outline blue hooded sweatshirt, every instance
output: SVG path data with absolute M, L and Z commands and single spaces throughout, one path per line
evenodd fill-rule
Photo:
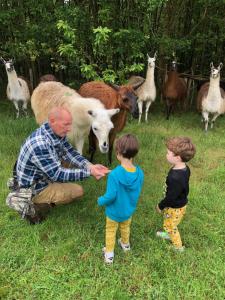
M 144 176 L 143 172 L 139 166 L 135 166 L 137 171 L 133 172 L 129 172 L 120 165 L 110 172 L 108 176 L 106 193 L 102 196 L 98 198 L 98 205 L 101 206 L 106 205 L 106 216 L 112 220 L 118 222 L 122 222 L 129 219 L 133 214 L 136 208 L 143 184 Z

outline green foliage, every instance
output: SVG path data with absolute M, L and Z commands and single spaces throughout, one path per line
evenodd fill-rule
M 93 31 L 95 35 L 94 45 L 97 47 L 100 47 L 108 42 L 109 38 L 109 33 L 110 35 L 111 31 L 109 28 L 100 26 L 98 28 L 94 29 L 93 30 Z
M 188 1 L 176 0 L 108 1 L 103 0 L 95 1 L 86 0 L 82 1 L 29 0 L 17 2 L 7 0 L 0 3 L 0 21 L 1 27 L 0 36 L 1 42 L 0 55 L 4 57 L 14 57 L 26 71 L 31 67 L 36 76 L 40 73 L 51 73 L 51 69 L 61 74 L 62 81 L 69 82 L 83 78 L 87 80 L 97 78 L 108 81 L 122 83 L 131 75 L 144 75 L 146 63 L 146 53 L 152 54 L 158 49 L 157 64 L 163 68 L 172 58 L 174 51 L 183 71 L 193 69 L 197 74 L 201 73 L 208 76 L 208 67 L 211 60 L 224 63 L 224 49 L 225 37 L 224 0 L 215 1 L 205 0 Z
M 117 76 L 114 70 L 110 69 L 107 69 L 102 72 L 103 76 L 103 81 L 108 82 L 115 83 Z
M 60 20 L 59 20 L 56 25 L 59 32 L 63 34 L 63 38 L 64 39 L 60 40 L 58 47 L 58 54 L 59 52 L 60 56 L 63 56 L 70 60 L 74 58 L 76 58 L 77 53 L 76 48 L 76 30 L 72 28 L 69 25 L 66 21 Z
M 167 57 L 168 61 L 173 55 L 173 53 L 189 53 L 191 49 L 192 41 L 189 39 L 183 38 L 177 39 L 167 36 L 163 35 L 163 36 L 158 38 L 157 41 L 158 44 L 162 47 L 164 56 Z
M 161 6 L 166 4 L 169 0 L 148 0 L 147 3 L 148 12 L 149 11 L 154 12 L 157 8 Z
M 97 73 L 94 69 L 94 68 L 98 66 L 96 64 L 90 65 L 84 64 L 84 62 L 81 66 L 81 72 L 83 76 L 89 80 L 98 80 L 99 78 L 98 74 Z

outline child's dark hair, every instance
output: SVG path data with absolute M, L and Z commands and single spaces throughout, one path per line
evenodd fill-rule
M 130 134 L 127 134 L 117 139 L 115 145 L 115 149 L 117 153 L 121 154 L 124 158 L 128 158 L 128 159 L 132 158 L 138 153 L 139 149 L 139 144 L 137 139 L 134 135 Z
M 192 142 L 190 138 L 186 137 L 174 137 L 166 140 L 166 144 L 167 148 L 177 156 L 180 156 L 183 162 L 187 162 L 195 156 L 196 150 L 195 146 Z

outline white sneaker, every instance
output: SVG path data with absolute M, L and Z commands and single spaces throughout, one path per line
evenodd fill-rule
M 157 231 L 156 234 L 156 236 L 162 238 L 163 239 L 170 240 L 170 237 L 166 231 Z
M 185 251 L 185 247 L 184 246 L 180 247 L 178 247 L 172 246 L 172 249 L 176 252 L 184 252 Z
M 106 247 L 103 247 L 102 252 L 103 250 L 104 259 L 105 263 L 110 264 L 114 263 L 113 262 L 114 256 L 114 252 L 106 252 Z
M 122 238 L 118 239 L 118 244 L 122 249 L 124 252 L 130 251 L 131 250 L 129 242 L 128 244 L 126 244 L 122 243 L 121 239 Z

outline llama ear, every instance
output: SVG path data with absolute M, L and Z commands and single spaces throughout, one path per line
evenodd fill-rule
M 110 118 L 114 115 L 118 113 L 120 110 L 119 108 L 115 109 L 111 109 L 107 110 L 108 114 L 110 117 Z
M 154 54 L 154 57 L 156 60 L 157 56 L 157 50 Z
M 4 64 L 7 62 L 1 57 L 0 56 L 0 61 Z
M 148 53 L 147 54 L 147 58 L 150 59 L 150 57 Z
M 132 86 L 133 89 L 135 90 L 139 88 L 145 81 L 145 79 L 133 85 Z
M 95 118 L 96 117 L 96 113 L 93 112 L 93 110 L 88 110 L 88 114 L 92 117 Z
M 223 63 L 220 63 L 218 69 L 221 70 L 223 66 Z
M 108 85 L 117 91 L 118 91 L 120 87 L 117 85 L 112 83 L 108 83 Z
M 213 61 L 212 63 L 211 61 L 210 66 L 211 69 L 214 68 Z

